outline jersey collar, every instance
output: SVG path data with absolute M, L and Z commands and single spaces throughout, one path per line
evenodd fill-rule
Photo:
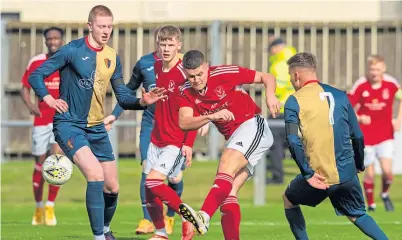
M 310 80 L 306 82 L 305 82 L 303 86 L 303 87 L 309 84 L 313 83 L 317 83 L 320 81 L 316 80 Z
M 88 36 L 85 37 L 85 42 L 89 49 L 90 48 L 92 50 L 96 52 L 99 52 L 103 50 L 103 46 L 102 48 L 96 48 L 90 45 L 90 44 L 88 40 Z

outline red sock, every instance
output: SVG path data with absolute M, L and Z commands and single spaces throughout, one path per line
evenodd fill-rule
M 222 173 L 218 173 L 216 176 L 213 187 L 210 190 L 207 196 L 201 209 L 201 211 L 203 211 L 208 214 L 211 219 L 212 217 L 218 208 L 224 201 L 228 196 L 232 188 L 233 181 L 233 177 L 227 174 Z
M 161 200 L 156 196 L 153 193 L 146 183 L 145 186 L 146 203 L 147 209 L 154 225 L 155 225 L 156 229 L 163 229 L 165 226 L 163 212 L 163 204 Z
M 58 192 L 60 188 L 60 186 L 52 185 L 49 184 L 48 200 L 50 202 L 54 202 L 57 196 Z
M 177 213 L 179 213 L 179 206 L 182 202 L 180 198 L 174 190 L 167 185 L 166 184 L 165 185 L 163 180 L 151 179 L 147 179 L 145 184 L 147 188 L 149 188 L 151 192 L 169 207 L 175 211 Z
M 386 175 L 384 174 L 382 178 L 382 193 L 388 193 L 388 192 L 393 180 L 393 176 L 391 175 Z
M 44 181 L 41 170 L 42 170 L 42 164 L 36 163 L 34 168 L 32 180 L 33 185 L 33 189 L 35 200 L 36 202 L 40 202 L 42 201 L 43 189 Z
M 370 180 L 364 180 L 363 184 L 365 192 L 367 202 L 368 206 L 370 206 L 374 204 L 374 182 Z
M 238 199 L 234 196 L 228 196 L 225 200 L 220 208 L 221 214 L 222 215 L 221 220 L 222 229 L 223 231 L 225 240 L 239 240 L 240 238 L 240 226 L 241 216 L 240 207 L 238 201 Z

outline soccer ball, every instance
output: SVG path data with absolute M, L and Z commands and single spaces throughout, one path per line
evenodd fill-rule
M 46 158 L 42 166 L 42 174 L 44 178 L 49 184 L 56 185 L 62 185 L 64 184 L 70 179 L 73 172 L 73 165 L 69 158 L 63 155 L 59 154 L 54 154 Z

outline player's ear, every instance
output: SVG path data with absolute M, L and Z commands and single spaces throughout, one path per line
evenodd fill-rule
M 178 50 L 181 50 L 181 48 L 183 44 L 182 42 L 179 42 L 178 46 Z
M 87 22 L 88 29 L 91 33 L 92 31 L 92 23 L 91 22 Z

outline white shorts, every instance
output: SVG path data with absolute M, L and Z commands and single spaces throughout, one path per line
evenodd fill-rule
M 32 155 L 36 156 L 40 156 L 45 154 L 50 150 L 52 145 L 56 143 L 54 135 L 52 130 L 53 128 L 53 123 L 49 123 L 48 125 L 40 126 L 34 126 L 32 130 Z
M 228 148 L 235 149 L 243 153 L 245 157 L 249 163 L 247 166 L 251 177 L 253 174 L 254 168 L 273 144 L 273 136 L 269 127 L 266 119 L 259 115 L 258 115 L 253 118 L 248 120 L 240 125 L 226 142 L 225 147 Z
M 387 140 L 376 145 L 370 146 L 366 146 L 364 150 L 364 163 L 366 167 L 374 163 L 375 160 L 383 158 L 392 159 L 394 155 L 394 141 L 392 138 L 391 140 Z
M 148 175 L 152 168 L 168 177 L 173 178 L 178 176 L 181 170 L 185 157 L 183 157 L 181 149 L 175 146 L 171 145 L 164 147 L 160 148 L 150 142 L 147 153 L 146 165 L 143 172 Z

